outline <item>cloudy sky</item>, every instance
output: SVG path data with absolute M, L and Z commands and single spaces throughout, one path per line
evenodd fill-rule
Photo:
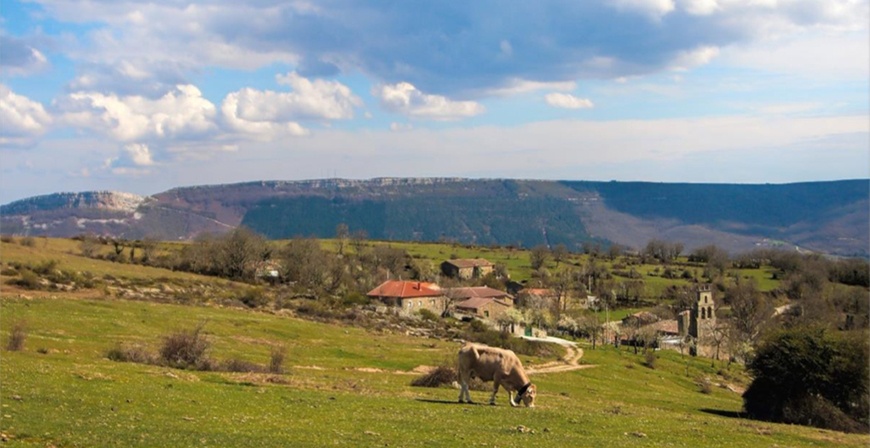
M 329 177 L 440 176 L 707 182 L 783 182 L 868 177 L 870 173 L 870 7 L 867 0 L 657 0 L 366 2 L 339 0 L 317 1 L 154 0 L 144 3 L 120 0 L 4 0 L 0 17 L 0 202 L 51 192 L 113 189 L 149 195 L 176 186 L 269 179 L 299 179 Z

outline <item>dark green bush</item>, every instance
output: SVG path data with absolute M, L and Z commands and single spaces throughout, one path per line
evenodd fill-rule
M 869 429 L 868 418 L 870 411 L 870 376 L 867 371 L 870 360 L 870 349 L 866 333 L 843 332 L 833 331 L 820 327 L 799 327 L 773 333 L 760 343 L 755 355 L 747 366 L 754 380 L 743 396 L 745 411 L 754 418 L 779 422 L 809 425 L 850 432 L 865 432 Z

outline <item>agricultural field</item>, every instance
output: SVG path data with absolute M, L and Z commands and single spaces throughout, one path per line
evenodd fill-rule
M 624 348 L 605 347 L 594 350 L 583 344 L 582 369 L 532 376 L 539 389 L 537 408 L 511 408 L 503 391 L 496 406 L 455 404 L 458 393 L 453 387 L 423 388 L 409 386 L 426 366 L 440 365 L 455 357 L 457 342 L 299 319 L 288 313 L 215 306 L 199 306 L 120 299 L 97 290 L 59 291 L 25 291 L 8 284 L 6 275 L 0 290 L 0 340 L 3 344 L 0 427 L 7 446 L 117 446 L 121 447 L 210 446 L 658 446 L 866 446 L 870 437 L 818 429 L 753 421 L 740 417 L 742 402 L 739 392 L 748 383 L 741 367 L 659 350 L 654 368 L 646 367 L 644 357 Z M 273 346 L 285 346 L 284 373 L 241 373 L 183 370 L 163 366 L 111 361 L 107 353 L 123 344 L 135 344 L 154 352 L 169 333 L 201 325 L 210 344 L 209 357 L 267 365 Z M 232 281 L 79 257 L 72 242 L 49 239 L 30 247 L 3 243 L 0 261 L 33 264 L 49 259 L 58 260 L 58 269 L 72 269 L 134 280 L 211 282 L 214 287 L 234 287 Z M 21 351 L 5 350 L 13 327 L 23 323 L 27 336 Z M 527 368 L 553 360 L 521 355 Z M 476 402 L 487 403 L 489 392 L 471 391 Z M 699 384 L 710 382 L 705 394 Z

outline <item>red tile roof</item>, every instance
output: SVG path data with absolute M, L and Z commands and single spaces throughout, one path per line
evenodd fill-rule
M 410 281 L 388 280 L 366 294 L 371 297 L 391 297 L 398 298 L 427 297 L 442 296 L 443 292 L 437 284 L 426 282 Z
M 488 304 L 493 302 L 506 307 L 511 306 L 499 300 L 491 298 L 474 297 L 458 303 L 455 306 L 462 309 L 476 310 Z
M 460 268 L 480 267 L 487 266 L 493 266 L 493 264 L 487 260 L 479 258 L 477 259 L 460 259 L 448 260 L 445 262 Z
M 455 299 L 460 300 L 476 297 L 489 298 L 513 298 L 510 294 L 496 289 L 484 286 L 478 287 L 466 287 L 452 288 L 447 291 L 449 296 Z

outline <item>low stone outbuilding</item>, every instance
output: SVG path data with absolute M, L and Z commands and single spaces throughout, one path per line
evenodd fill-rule
M 506 310 L 513 306 L 500 300 L 492 298 L 473 297 L 455 304 L 454 307 L 457 312 L 467 314 L 484 319 L 497 320 L 500 316 L 504 314 Z
M 457 259 L 444 261 L 441 265 L 442 272 L 445 276 L 457 278 L 465 280 L 483 277 L 493 272 L 494 264 L 481 258 L 475 259 Z

